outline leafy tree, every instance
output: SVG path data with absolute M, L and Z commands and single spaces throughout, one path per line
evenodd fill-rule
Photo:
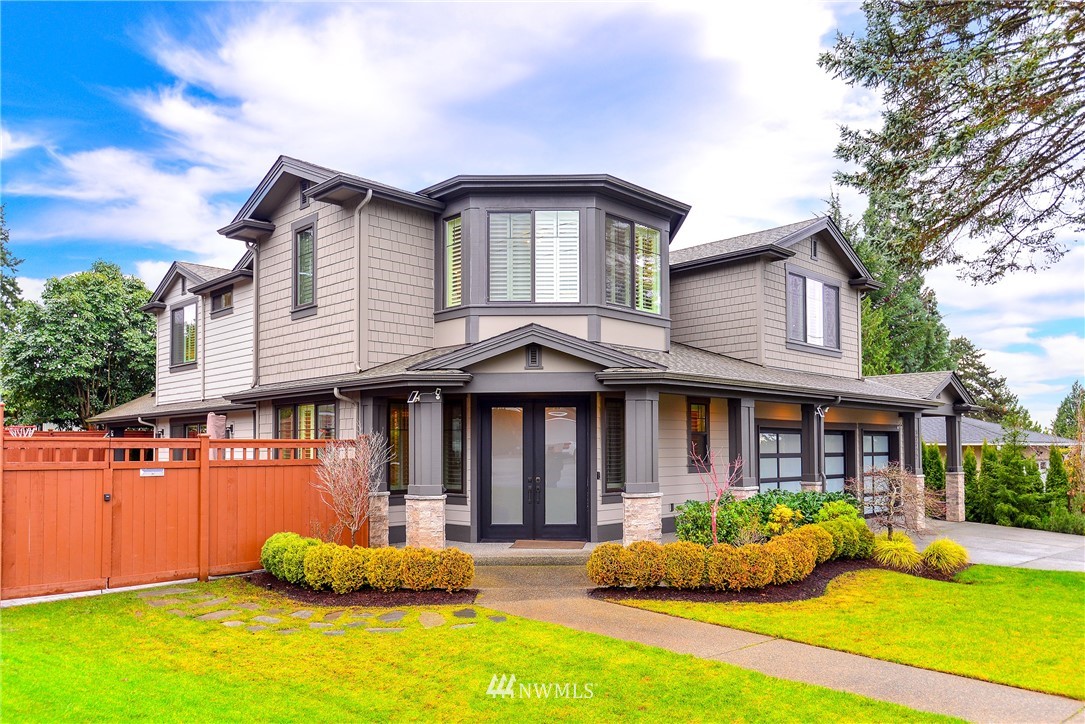
M 1078 413 L 1085 408 L 1085 390 L 1080 381 L 1075 381 L 1070 392 L 1060 403 L 1052 424 L 1052 433 L 1061 437 L 1072 439 L 1076 437 Z
M 154 383 L 155 359 L 155 320 L 138 309 L 150 299 L 150 292 L 138 278 L 123 275 L 117 265 L 97 260 L 89 271 L 47 280 L 41 303 L 22 302 L 0 353 L 0 375 L 23 424 L 54 423 L 64 427 L 87 426 L 87 419 L 118 404 L 151 391 Z
M 992 282 L 1010 271 L 1042 267 L 1060 259 L 1067 249 L 1054 238 L 1059 228 L 1085 228 L 1085 131 L 1085 4 L 1052 0 L 988 0 L 984 2 L 911 2 L 903 0 L 868 0 L 863 5 L 867 26 L 863 35 L 838 35 L 835 47 L 821 56 L 818 64 L 846 83 L 880 91 L 884 107 L 881 127 L 875 131 L 843 128 L 836 155 L 859 170 L 837 174 L 838 181 L 883 199 L 882 207 L 901 256 L 918 268 L 943 263 L 966 262 L 965 276 L 977 282 Z M 985 250 L 969 258 L 962 240 L 984 239 Z
M 21 290 L 16 279 L 17 268 L 24 261 L 14 256 L 9 247 L 10 241 L 9 232 L 6 226 L 4 214 L 4 206 L 0 204 L 0 345 L 2 345 L 4 337 L 11 326 L 17 306 L 20 302 Z
M 946 485 L 946 471 L 943 459 L 937 445 L 933 444 L 923 444 L 923 471 L 925 479 L 925 487 L 930 490 L 944 490 Z
M 1039 429 L 1026 410 L 1020 403 L 1018 397 L 1009 390 L 1006 378 L 999 375 L 983 361 L 984 353 L 965 337 L 955 337 L 950 342 L 950 353 L 955 363 L 954 366 L 963 383 L 982 410 L 974 415 L 981 419 L 1001 424 L 1011 417 L 1016 418 L 1024 429 L 1035 430 Z

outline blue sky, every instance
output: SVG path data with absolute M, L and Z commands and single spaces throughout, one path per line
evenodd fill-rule
M 832 156 L 839 124 L 870 126 L 878 123 L 878 98 L 835 82 L 815 66 L 818 52 L 831 44 L 835 30 L 861 27 L 858 3 L 779 2 L 772 3 L 628 4 L 425 4 L 3 3 L 0 7 L 0 185 L 25 293 L 34 297 L 48 276 L 79 271 L 101 256 L 154 284 L 173 258 L 230 266 L 242 249 L 217 235 L 280 152 L 410 189 L 420 188 L 457 173 L 609 172 L 693 204 L 694 212 L 674 244 L 681 246 L 791 222 L 823 211 L 838 163 Z M 992 287 L 974 288 L 958 282 L 952 269 L 938 269 L 929 276 L 953 333 L 972 337 L 1041 423 L 1049 422 L 1056 406 L 1085 365 L 1085 249 L 1078 238 L 1067 238 L 1072 253 L 1041 277 L 1020 275 Z M 845 191 L 845 208 L 859 214 L 863 200 Z

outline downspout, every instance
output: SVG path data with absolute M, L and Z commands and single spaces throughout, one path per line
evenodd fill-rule
M 823 421 L 827 412 L 831 407 L 838 406 L 842 401 L 842 396 L 837 395 L 834 401 L 829 404 L 816 406 L 815 410 L 815 414 L 822 417 Z M 824 464 L 822 464 L 820 475 L 821 479 L 822 489 L 824 492 L 827 481 L 827 476 L 824 468 Z M 823 439 L 822 437 L 824 447 L 824 421 L 823 424 Z M 824 450 L 823 448 L 822 453 L 824 459 Z
M 252 306 L 253 330 L 252 377 L 252 388 L 258 387 L 259 381 L 259 324 L 258 320 L 259 308 L 258 244 L 254 241 L 246 242 L 246 247 L 253 252 L 253 288 L 252 292 L 253 298 Z M 254 418 L 254 438 L 256 437 L 255 416 Z
M 363 235 L 362 224 L 363 212 L 372 199 L 373 195 L 372 189 L 368 189 L 363 199 L 354 211 L 355 218 L 356 264 L 356 312 L 354 368 L 356 372 L 361 372 L 368 368 L 368 355 L 363 349 L 364 344 L 362 330 L 362 325 L 368 323 L 368 314 L 363 313 L 363 304 L 368 312 L 368 260 L 363 258 L 368 253 L 368 249 L 363 249 Z M 368 219 L 366 215 L 366 234 L 368 236 Z
M 333 388 L 333 394 L 336 399 L 349 403 L 353 407 L 358 408 L 360 403 L 356 403 L 351 399 L 343 395 L 338 386 Z M 354 437 L 358 437 L 361 433 L 360 426 L 360 416 L 356 408 L 355 422 L 356 428 Z M 337 427 L 339 427 L 338 420 L 337 422 Z

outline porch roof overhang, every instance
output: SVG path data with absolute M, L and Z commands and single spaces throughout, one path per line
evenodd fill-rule
M 101 424 L 137 423 L 139 418 L 154 419 L 162 417 L 175 417 L 206 414 L 211 412 L 220 413 L 243 411 L 253 409 L 253 405 L 236 403 L 222 398 L 198 401 L 157 404 L 154 394 L 147 394 L 87 419 L 90 423 Z
M 308 189 L 305 194 L 311 199 L 343 206 L 372 190 L 374 198 L 391 201 L 433 213 L 442 211 L 446 205 L 440 201 L 358 177 L 346 174 L 339 174 Z
M 228 274 L 201 284 L 196 285 L 189 287 L 189 291 L 198 294 L 211 291 L 243 281 L 251 281 L 253 274 L 252 270 L 248 269 L 237 269 Z
M 335 390 L 342 392 L 352 392 L 379 389 L 384 390 L 401 389 L 420 386 L 450 388 L 459 388 L 469 383 L 473 377 L 471 374 L 457 370 L 441 370 L 430 373 L 397 373 L 382 375 L 348 375 L 315 379 L 300 383 L 288 383 L 263 385 L 244 391 L 225 395 L 228 400 L 239 402 L 254 402 L 325 393 L 330 394 Z

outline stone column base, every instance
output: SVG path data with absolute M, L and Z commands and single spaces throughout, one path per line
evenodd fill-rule
M 811 482 L 801 481 L 801 490 L 804 492 L 823 492 L 823 484 L 820 482 Z
M 390 493 L 386 491 L 380 491 L 370 495 L 369 502 L 369 547 L 374 548 L 388 546 L 389 538 L 389 499 Z
M 947 472 L 945 493 L 946 499 L 946 520 L 953 522 L 965 522 L 965 485 L 963 472 Z
M 445 547 L 445 507 L 446 495 L 432 496 L 425 496 L 406 494 L 405 498 L 406 518 L 406 546 L 440 549 Z
M 752 497 L 759 492 L 759 486 L 732 486 L 729 490 L 732 496 L 736 500 L 744 500 Z
M 661 544 L 662 538 L 662 493 L 623 493 L 624 514 L 623 523 L 623 544 L 627 545 L 639 541 L 653 541 Z
M 926 522 L 925 479 L 923 475 L 911 475 L 913 490 L 908 493 L 914 492 L 916 495 L 913 504 L 907 506 L 903 512 L 904 522 L 904 527 L 909 530 L 922 531 L 926 529 Z

